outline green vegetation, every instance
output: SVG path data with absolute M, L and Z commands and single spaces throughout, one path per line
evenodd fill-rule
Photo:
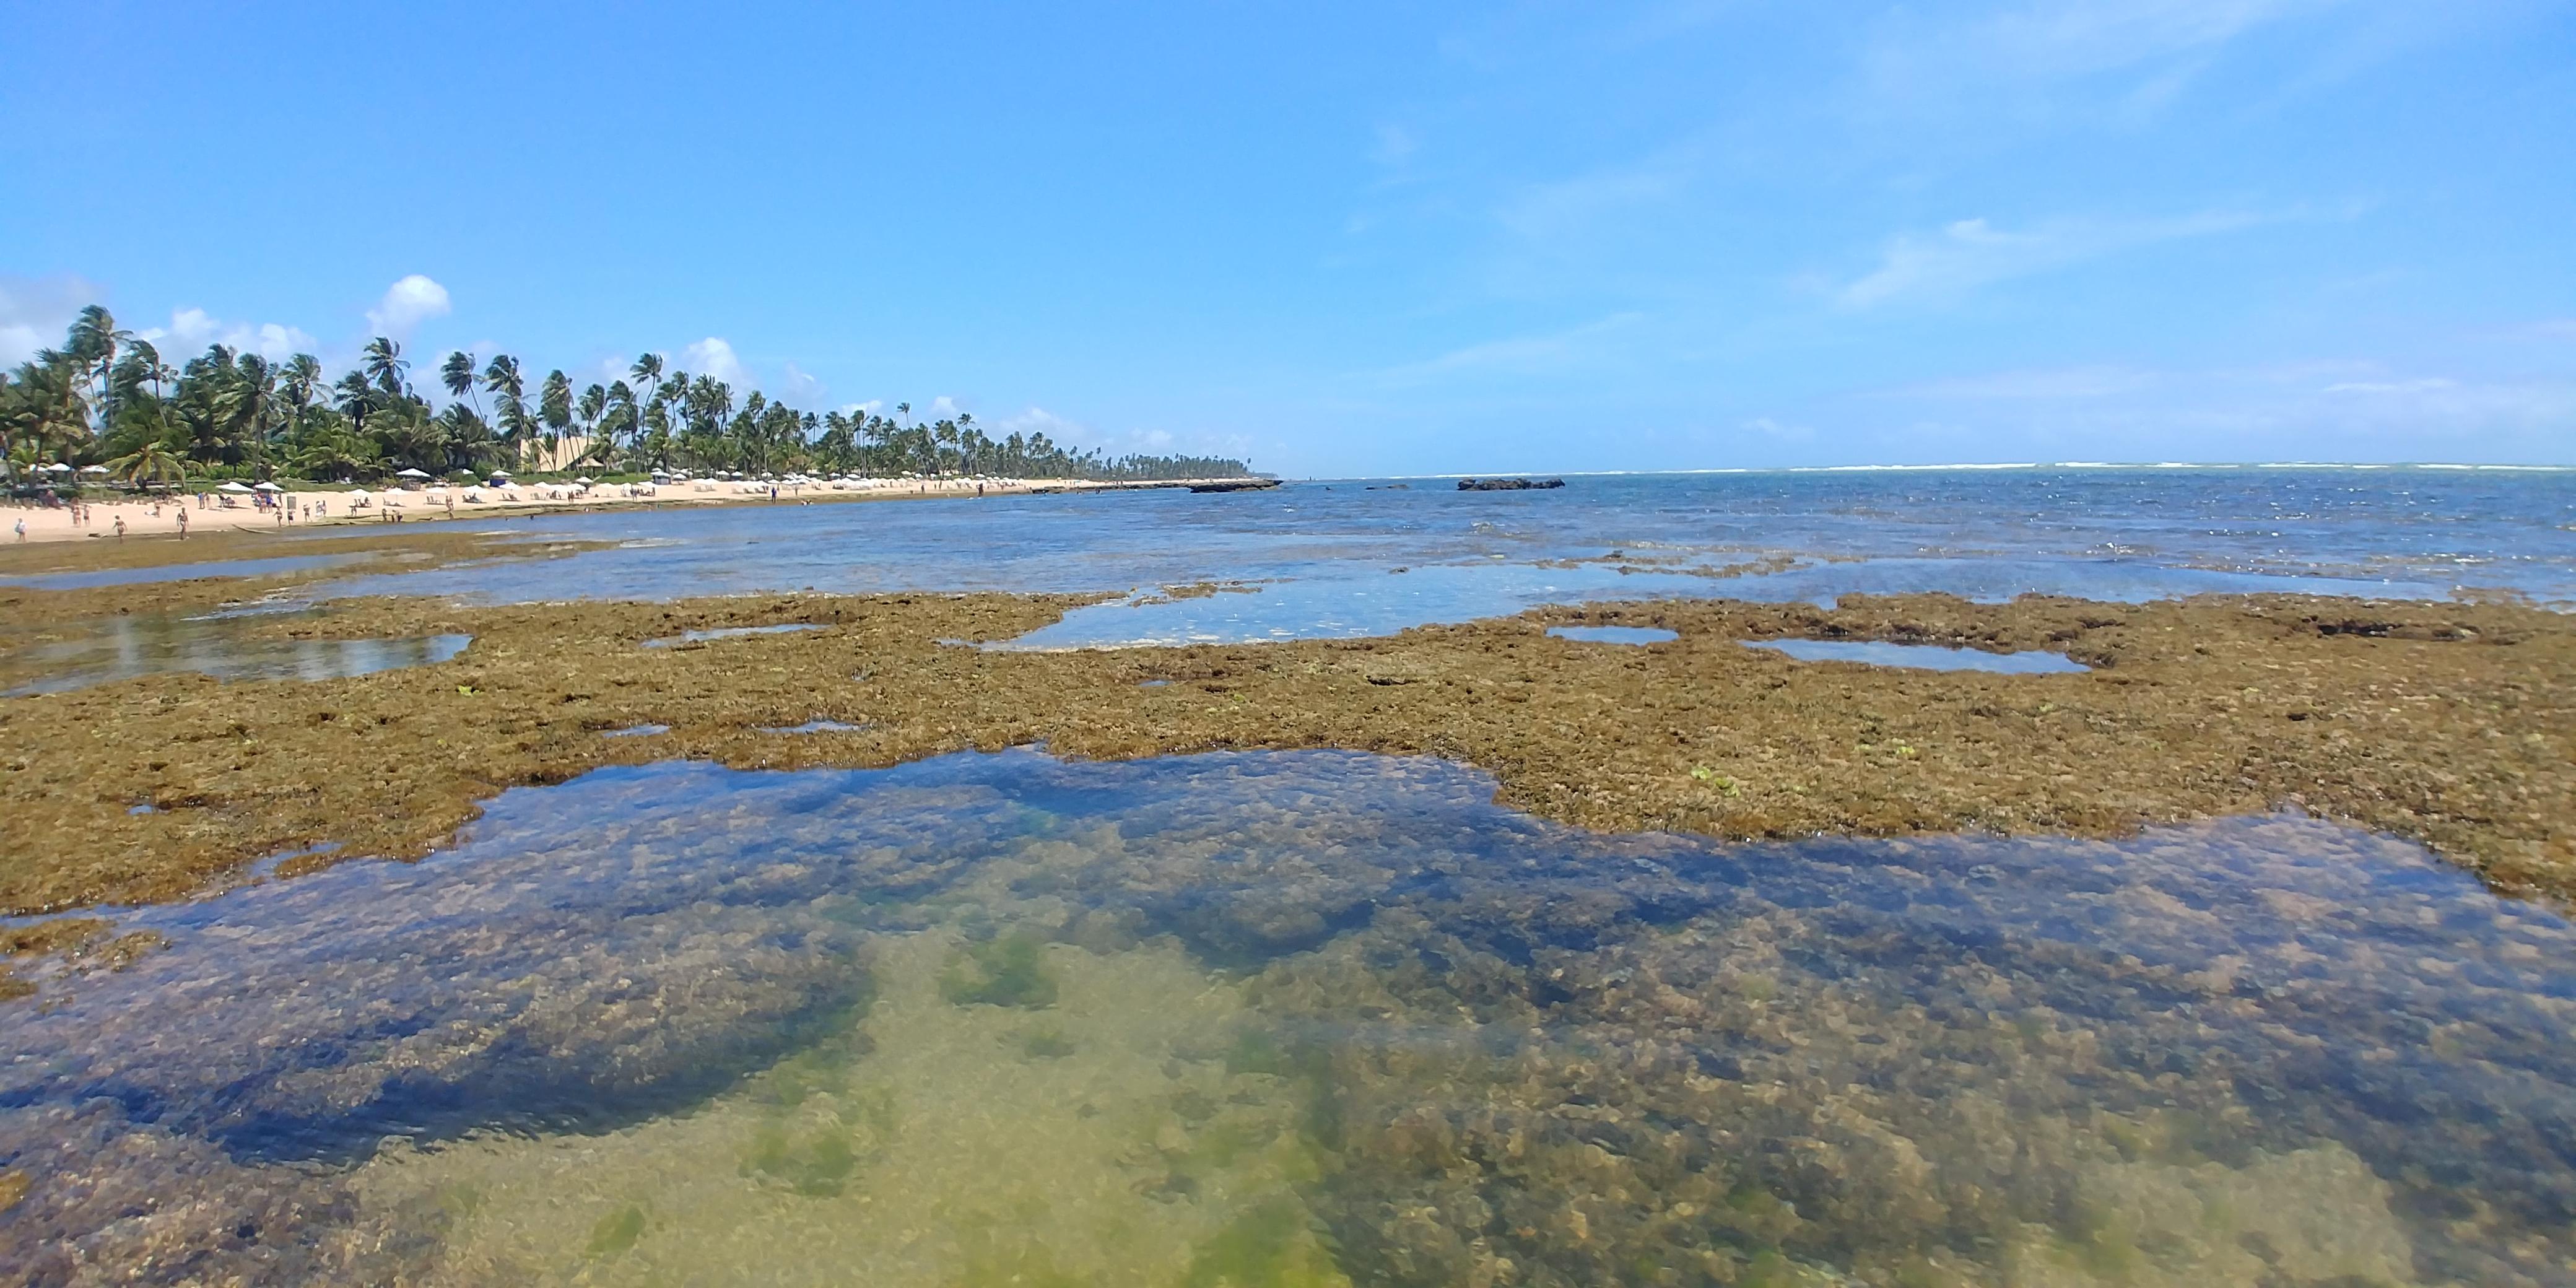
M 586 1253 L 592 1257 L 612 1256 L 630 1250 L 645 1231 L 646 1219 L 641 1207 L 630 1205 L 605 1217 L 595 1226 Z
M 1241 1215 L 1197 1250 L 1182 1282 L 1189 1288 L 1346 1288 L 1350 1281 L 1340 1273 L 1329 1250 L 1309 1226 L 1305 1210 L 1295 1200 L 1283 1197 L 1267 1200 Z
M 741 397 L 721 379 L 667 368 L 661 354 L 641 354 L 623 378 L 577 390 L 560 368 L 546 373 L 530 398 L 527 374 L 516 356 L 497 354 L 480 366 L 464 351 L 449 353 L 437 370 L 449 401 L 441 408 L 414 388 L 400 343 L 382 336 L 370 341 L 358 366 L 332 379 L 308 353 L 277 360 L 218 344 L 174 369 L 150 342 L 118 328 L 107 309 L 84 308 L 62 345 L 0 377 L 0 465 L 12 485 L 69 484 L 77 475 L 44 467 L 105 465 L 117 481 L 140 484 L 176 481 L 180 473 L 205 478 L 372 480 L 410 468 L 444 476 L 497 469 L 662 470 L 881 475 L 961 475 L 1118 480 L 1231 477 L 1250 473 L 1244 461 L 1182 455 L 1105 457 L 1098 449 L 1070 450 L 1040 432 L 991 438 L 969 413 L 922 423 L 900 402 L 895 415 L 803 412 L 755 391 Z
M 954 956 L 939 978 L 940 995 L 955 1005 L 987 1004 L 1035 1009 L 1053 1005 L 1057 996 L 1057 981 L 1043 969 L 1041 940 L 1024 932 L 1017 932 L 973 946 Z

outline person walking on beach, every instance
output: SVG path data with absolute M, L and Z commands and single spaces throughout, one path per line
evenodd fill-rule
M 114 518 L 114 530 L 116 539 L 121 542 L 126 534 L 127 525 L 124 516 L 120 513 Z
M 187 537 L 189 521 L 188 514 L 185 508 L 181 507 L 177 512 L 178 534 L 180 539 L 184 541 Z
M 21 515 L 14 524 L 16 541 L 20 543 L 25 543 L 27 528 L 25 518 Z

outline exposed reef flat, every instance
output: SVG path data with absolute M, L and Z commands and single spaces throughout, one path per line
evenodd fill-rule
M 419 856 L 508 785 L 559 782 L 603 764 L 692 756 L 739 767 L 884 766 L 956 750 L 1042 743 L 1063 755 L 1111 759 L 1228 748 L 1333 748 L 1440 755 L 1494 771 L 1507 803 L 1589 828 L 1678 830 L 1733 838 L 1958 831 L 2116 833 L 2140 824 L 2272 809 L 2287 804 L 2425 841 L 2507 893 L 2576 896 L 2576 621 L 2522 606 L 2240 596 L 2128 605 L 2036 598 L 1988 606 L 1941 596 L 1845 599 L 1838 610 L 1716 601 L 1591 605 L 1364 640 L 1037 653 L 973 649 L 1050 623 L 1083 597 L 907 594 L 465 608 L 415 600 L 351 600 L 322 615 L 264 619 L 248 629 L 293 638 L 470 633 L 475 642 L 454 661 L 342 680 L 232 683 L 179 674 L 0 704 L 0 808 L 13 821 L 0 907 L 17 914 L 182 897 L 223 883 L 250 861 L 334 844 L 283 869 L 355 856 Z M 2051 676 L 1947 674 L 1793 662 L 1739 644 L 1795 636 L 2064 652 L 2094 672 Z M 5 592 L 12 620 L 63 621 L 114 602 L 109 590 Z M 1549 638 L 1546 626 L 1578 623 L 1663 627 L 1681 638 L 1639 649 Z M 179 582 L 123 589 L 138 611 L 243 584 Z M 648 649 L 643 642 L 698 631 L 794 623 L 820 628 Z M 859 728 L 786 736 L 767 731 L 820 720 Z M 617 739 L 602 732 L 657 725 L 669 732 Z

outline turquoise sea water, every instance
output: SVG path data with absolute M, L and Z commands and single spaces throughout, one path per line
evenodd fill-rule
M 1677 595 L 1828 601 L 1845 594 L 1943 590 L 1987 600 L 2034 592 L 2129 600 L 2196 593 L 2274 590 L 2420 599 L 2497 590 L 2549 603 L 2576 602 L 2576 471 L 2253 468 L 2233 469 L 2058 469 L 1579 476 L 1557 491 L 1459 494 L 1446 480 L 1309 482 L 1260 493 L 1133 492 L 949 501 L 721 507 L 543 517 L 526 525 L 532 535 L 619 541 L 620 547 L 564 558 L 347 578 L 328 594 L 417 593 L 485 600 L 653 598 L 795 589 L 1139 592 L 1128 600 L 1083 610 L 1023 641 L 1030 648 L 1379 634 L 1414 624 L 1508 614 L 1541 603 Z M 1211 580 L 1237 592 L 1172 601 L 1158 588 Z

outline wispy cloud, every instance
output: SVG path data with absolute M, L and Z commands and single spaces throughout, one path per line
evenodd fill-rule
M 1424 360 L 1383 369 L 1376 375 L 1383 381 L 1400 384 L 1423 383 L 1470 373 L 1536 374 L 1560 371 L 1584 364 L 1600 356 L 1604 339 L 1643 320 L 1645 315 L 1638 312 L 1620 312 L 1563 331 L 1502 338 L 1459 347 Z
M 2167 99 L 2230 44 L 2262 29 L 2344 6 L 2352 0 L 2024 0 L 1980 11 L 1898 10 L 1889 17 L 1865 58 L 1868 82 L 1879 94 L 1917 100 L 1960 93 L 1985 95 L 2121 72 L 2145 76 L 2139 92 Z
M 2348 0 L 2030 0 L 1966 27 L 1968 43 L 1988 53 L 1990 65 L 2031 77 L 2079 76 L 2173 57 L 2207 53 L 2263 26 L 2340 7 Z
M 1875 392 L 1870 402 L 1920 403 L 1937 419 L 2083 452 L 2087 459 L 2229 459 L 2253 444 L 2312 444 L 2306 453 L 2318 459 L 2429 459 L 2563 460 L 2567 457 L 2566 426 L 2576 423 L 2576 377 L 2503 378 L 2410 371 L 2359 360 L 2325 360 L 2243 367 L 2164 369 L 2099 365 L 2020 370 L 1944 379 Z
M 2135 220 L 2058 220 L 2018 230 L 1999 228 L 1981 217 L 1956 221 L 1933 233 L 1901 233 L 1886 244 L 1878 267 L 1838 288 L 1835 299 L 1846 308 L 1866 309 L 1903 300 L 1956 297 L 1990 284 L 2047 272 L 2143 246 L 2246 229 L 2278 218 L 2242 212 L 2215 211 L 2174 218 Z
M 2155 372 L 2129 367 L 2097 365 L 2011 371 L 1973 376 L 1939 379 L 1885 391 L 1875 396 L 1953 401 L 2034 401 L 2105 398 L 2134 394 L 2152 386 L 2159 378 Z

